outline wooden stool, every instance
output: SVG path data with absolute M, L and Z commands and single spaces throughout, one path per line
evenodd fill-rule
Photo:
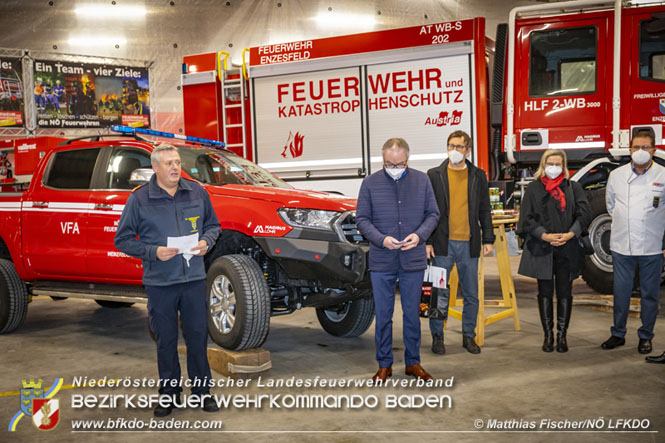
M 495 249 L 502 293 L 502 299 L 485 300 L 484 285 L 484 272 L 482 250 L 479 261 L 478 270 L 478 292 L 479 306 L 476 333 L 476 343 L 480 346 L 484 345 L 485 326 L 506 318 L 513 317 L 515 330 L 520 331 L 518 310 L 516 302 L 514 283 L 511 270 L 506 239 L 505 225 L 517 223 L 518 217 L 513 218 L 493 219 L 494 233 L 496 237 L 495 244 Z M 453 308 L 458 307 L 463 307 L 463 300 L 457 300 L 457 294 L 459 283 L 458 273 L 455 265 L 451 273 L 449 281 L 450 296 L 449 307 L 449 316 L 462 320 L 462 311 Z M 485 308 L 506 308 L 498 312 L 485 316 Z

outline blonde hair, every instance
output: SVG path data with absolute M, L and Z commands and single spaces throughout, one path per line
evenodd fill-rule
M 541 158 L 539 166 L 535 174 L 534 175 L 535 179 L 539 179 L 545 175 L 546 162 L 549 157 L 556 156 L 561 156 L 563 165 L 562 166 L 565 179 L 569 179 L 569 172 L 567 166 L 567 159 L 565 151 L 559 150 L 549 149 L 544 152 Z

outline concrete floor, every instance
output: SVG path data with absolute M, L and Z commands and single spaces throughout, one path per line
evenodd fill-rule
M 90 301 L 37 299 L 31 304 L 24 326 L 13 334 L 0 336 L 0 346 L 4 351 L 0 364 L 3 376 L 0 382 L 0 442 L 145 441 L 175 442 L 213 439 L 223 441 L 317 442 L 398 441 L 414 438 L 421 441 L 553 442 L 557 441 L 612 442 L 665 442 L 665 365 L 648 365 L 636 349 L 639 318 L 630 318 L 626 346 L 606 352 L 599 345 L 609 336 L 612 314 L 576 305 L 568 335 L 570 352 L 545 354 L 540 349 L 542 335 L 535 299 L 535 280 L 515 277 L 522 331 L 514 332 L 512 319 L 487 326 L 485 345 L 480 355 L 471 355 L 462 348 L 460 322 L 452 318 L 446 336 L 447 355 L 438 357 L 429 352 L 430 341 L 427 323 L 423 320 L 422 365 L 437 378 L 455 378 L 452 388 L 273 388 L 256 386 L 212 389 L 217 394 L 249 395 L 260 394 L 357 394 L 366 398 L 375 394 L 379 400 L 377 408 L 343 409 L 316 409 L 228 408 L 212 415 L 196 410 L 177 410 L 169 417 L 178 420 L 223 420 L 223 430 L 212 435 L 189 432 L 164 432 L 147 436 L 140 432 L 72 433 L 72 419 L 105 420 L 116 418 L 151 420 L 151 409 L 71 409 L 72 394 L 152 394 L 151 388 L 63 388 L 55 397 L 61 401 L 61 421 L 54 431 L 37 431 L 27 416 L 18 423 L 16 432 L 9 433 L 6 428 L 19 407 L 18 391 L 24 378 L 41 378 L 48 388 L 56 377 L 64 377 L 64 385 L 72 385 L 74 377 L 102 378 L 157 377 L 155 348 L 146 331 L 146 307 L 141 305 L 116 310 L 102 308 Z M 271 379 L 301 378 L 367 379 L 375 372 L 373 328 L 357 339 L 341 339 L 327 335 L 319 326 L 314 309 L 272 319 L 270 335 L 264 347 L 272 353 Z M 511 420 L 540 423 L 543 419 L 575 421 L 604 418 L 604 432 L 571 432 L 551 431 L 487 430 L 487 422 Z M 453 408 L 386 409 L 386 395 L 450 395 Z M 403 374 L 403 343 L 401 337 L 401 311 L 397 305 L 394 324 L 395 380 L 410 379 Z M 648 432 L 617 432 L 616 423 L 620 419 L 649 419 Z M 494 258 L 486 260 L 486 294 L 497 294 L 498 280 Z M 655 354 L 665 350 L 665 322 L 663 309 L 656 325 Z M 574 294 L 592 293 L 580 279 L 575 283 Z M 516 269 L 519 257 L 512 257 L 512 267 Z M 481 431 L 476 430 L 476 420 L 482 421 Z M 186 360 L 181 356 L 181 365 L 186 368 Z M 616 429 L 607 428 L 611 419 Z

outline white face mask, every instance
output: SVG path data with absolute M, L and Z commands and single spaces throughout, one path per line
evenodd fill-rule
M 631 154 L 632 161 L 637 165 L 643 165 L 647 163 L 651 160 L 651 158 L 650 154 L 646 151 L 642 149 L 639 149 Z
M 462 162 L 465 157 L 466 156 L 458 151 L 458 150 L 454 149 L 450 151 L 448 151 L 448 157 L 450 161 L 454 164 L 458 164 Z
M 562 167 L 558 166 L 556 166 L 550 165 L 552 166 L 547 166 L 545 169 L 545 173 L 548 178 L 553 179 L 557 178 L 562 172 Z
M 395 180 L 397 180 L 401 177 L 404 172 L 406 168 L 384 168 L 387 173 Z

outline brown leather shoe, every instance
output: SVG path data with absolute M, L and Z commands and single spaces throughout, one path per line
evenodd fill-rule
M 420 364 L 414 364 L 416 365 L 406 366 L 405 371 L 406 375 L 414 376 L 419 379 L 428 380 L 432 379 L 432 377 L 429 373 L 424 370 Z
M 380 367 L 376 374 L 372 377 L 373 382 L 377 382 L 377 380 L 381 380 L 381 382 L 385 382 L 387 378 L 391 376 L 392 374 L 392 367 L 384 368 Z

